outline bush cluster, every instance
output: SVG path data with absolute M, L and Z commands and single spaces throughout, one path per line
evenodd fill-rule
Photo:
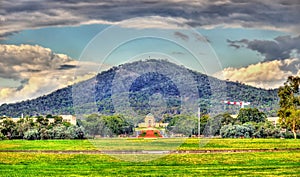
M 28 140 L 53 139 L 81 139 L 85 138 L 85 132 L 83 127 L 75 125 L 72 125 L 68 122 L 63 121 L 62 117 L 58 116 L 52 117 L 50 114 L 45 117 L 41 116 L 35 117 L 37 119 L 29 118 L 30 117 L 20 119 L 15 123 L 12 118 L 7 118 L 1 119 L 0 124 L 0 139 L 24 139 Z M 54 122 L 49 124 L 49 118 L 53 118 Z
M 237 118 L 233 118 L 227 113 L 218 115 L 212 118 L 209 118 L 207 122 L 207 127 L 203 133 L 218 136 L 218 135 L 224 138 L 282 138 L 280 137 L 286 138 L 290 138 L 288 134 L 282 133 L 280 127 L 276 127 L 270 122 L 266 119 L 266 115 L 257 109 L 253 108 L 247 108 L 245 109 L 241 109 Z

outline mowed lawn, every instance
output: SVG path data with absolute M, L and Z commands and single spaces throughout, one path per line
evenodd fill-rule
M 0 141 L 0 176 L 299 176 L 300 172 L 300 150 L 294 150 L 300 147 L 300 140 L 278 139 L 212 139 L 208 140 L 190 139 L 181 140 L 177 139 L 146 140 L 140 139 L 100 139 L 98 140 L 54 140 L 32 141 L 18 140 L 4 141 Z M 143 149 L 154 149 L 151 146 L 159 146 L 155 149 L 160 149 L 165 146 L 172 147 L 180 142 L 185 142 L 174 148 L 178 150 L 200 150 L 205 149 L 210 150 L 255 149 L 282 149 L 278 151 L 230 153 L 226 152 L 222 153 L 192 154 L 171 154 L 149 161 L 141 162 L 123 161 L 118 158 L 104 154 L 76 154 L 32 152 L 3 152 L 6 150 L 57 150 L 62 151 L 73 150 L 102 150 L 137 149 L 141 145 Z
M 205 149 L 211 150 L 252 149 L 279 149 L 296 148 L 300 148 L 300 139 L 295 140 L 293 139 L 200 139 L 194 138 L 184 139 L 180 138 L 168 139 L 158 139 L 152 140 L 146 139 L 142 139 L 110 138 L 105 139 L 85 140 L 38 140 L 34 141 L 20 140 L 12 140 L 0 141 L 0 150 L 207 150 Z
M 174 154 L 168 155 L 156 160 L 147 162 L 128 162 L 119 160 L 103 154 L 56 154 L 34 153 L 12 153 L 0 152 L 0 176 L 299 176 L 300 172 L 300 151 L 295 151 L 291 152 L 287 151 L 285 152 L 268 152 L 246 153 L 203 154 Z

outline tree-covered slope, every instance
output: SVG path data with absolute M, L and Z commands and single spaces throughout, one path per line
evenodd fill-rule
M 67 114 L 99 112 L 105 114 L 111 114 L 121 109 L 119 104 L 127 101 L 128 105 L 123 107 L 125 109 L 129 107 L 134 111 L 141 114 L 148 114 L 155 106 L 163 113 L 172 113 L 176 114 L 182 111 L 181 103 L 199 102 L 203 112 L 223 112 L 228 111 L 235 114 L 239 109 L 239 106 L 230 105 L 226 105 L 221 102 L 223 100 L 251 102 L 251 107 L 256 107 L 268 113 L 275 113 L 277 108 L 278 103 L 277 90 L 267 90 L 253 87 L 239 83 L 219 80 L 201 73 L 189 70 L 183 67 L 164 60 L 152 60 L 140 61 L 124 64 L 99 73 L 96 77 L 62 89 L 52 92 L 51 94 L 42 96 L 35 99 L 20 102 L 12 104 L 4 104 L 0 106 L 0 115 L 18 117 L 23 113 L 24 115 L 47 114 Z M 160 100 L 165 100 L 162 104 L 151 105 L 151 99 L 155 101 L 156 96 L 160 96 Z M 147 71 L 147 66 L 152 67 L 151 72 L 137 73 L 134 71 Z M 197 95 L 195 98 L 195 93 L 190 93 L 192 88 L 196 88 Z M 193 81 L 188 82 L 187 74 Z M 155 71 L 160 68 L 164 68 L 159 72 Z M 163 73 L 166 71 L 173 71 L 166 74 Z

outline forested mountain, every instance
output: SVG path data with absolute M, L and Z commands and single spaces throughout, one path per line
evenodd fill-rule
M 49 114 L 70 114 L 81 113 L 86 114 L 94 112 L 99 112 L 103 114 L 111 114 L 120 110 L 120 105 L 127 101 L 128 105 L 123 107 L 124 110 L 129 107 L 134 111 L 140 114 L 147 114 L 154 108 L 149 100 L 154 99 L 153 96 L 161 96 L 166 102 L 156 105 L 157 109 L 161 109 L 161 113 L 167 113 L 176 114 L 182 112 L 183 98 L 186 103 L 195 102 L 199 102 L 201 107 L 202 112 L 213 112 L 218 113 L 227 111 L 231 113 L 237 113 L 240 106 L 230 105 L 225 105 L 221 100 L 240 101 L 244 101 L 251 102 L 250 107 L 256 107 L 268 114 L 275 114 L 278 104 L 277 90 L 267 90 L 250 86 L 237 82 L 223 81 L 169 62 L 165 60 L 159 60 L 149 59 L 151 60 L 133 62 L 124 64 L 99 73 L 96 77 L 62 89 L 52 92 L 51 94 L 42 96 L 35 99 L 20 102 L 12 104 L 4 104 L 0 106 L 0 115 L 4 115 L 14 117 L 18 117 L 23 113 L 24 115 Z M 190 93 L 192 88 L 196 88 L 197 95 L 195 98 L 195 93 Z M 194 82 L 188 82 L 188 74 Z M 146 71 L 143 73 L 138 73 L 135 71 Z M 149 67 L 153 68 L 147 72 Z M 159 72 L 155 72 L 160 68 Z M 163 105 L 163 109 L 159 107 Z

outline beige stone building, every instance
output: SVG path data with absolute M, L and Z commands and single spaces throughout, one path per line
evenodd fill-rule
M 161 127 L 167 127 L 168 125 L 168 123 L 159 123 L 155 121 L 155 117 L 150 113 L 145 117 L 144 122 L 138 124 L 138 127 L 142 128 L 147 127 L 152 127 L 156 128 Z

